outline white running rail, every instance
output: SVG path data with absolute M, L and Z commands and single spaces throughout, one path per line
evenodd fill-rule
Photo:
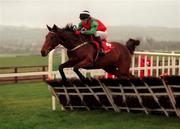
M 169 53 L 164 53 L 146 52 L 135 52 L 133 58 L 132 56 L 132 61 L 130 71 L 132 75 L 139 76 L 155 76 L 157 77 L 161 75 L 161 74 L 176 75 L 180 75 L 180 54 L 177 54 L 173 52 Z M 57 70 L 56 72 L 57 74 L 53 74 L 53 60 L 54 50 L 50 52 L 49 57 L 49 63 L 48 68 L 49 76 L 53 78 L 59 78 L 60 76 Z M 102 70 L 83 70 L 82 68 L 81 72 L 86 76 L 87 75 L 94 77 L 93 76 L 103 75 L 107 74 Z M 68 68 L 64 70 L 67 77 L 76 77 L 77 75 L 73 72 L 72 68 Z M 61 63 L 65 62 L 65 51 L 64 49 L 60 49 L 62 50 L 61 59 L 62 59 Z

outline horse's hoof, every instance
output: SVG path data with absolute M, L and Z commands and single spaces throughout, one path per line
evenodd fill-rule
M 87 79 L 86 78 L 82 78 L 80 79 L 82 83 L 86 84 L 87 83 Z
M 130 77 L 124 76 L 119 76 L 118 79 L 123 80 L 130 80 Z
M 66 86 L 73 85 L 67 80 L 62 80 L 62 84 Z

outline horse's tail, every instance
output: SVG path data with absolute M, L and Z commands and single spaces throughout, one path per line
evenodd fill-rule
M 133 39 L 129 39 L 126 43 L 126 47 L 127 47 L 131 54 L 134 54 L 135 49 L 140 43 L 140 41 L 138 40 Z

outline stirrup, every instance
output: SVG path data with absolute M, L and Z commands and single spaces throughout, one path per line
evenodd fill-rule
M 104 56 L 105 54 L 103 49 L 99 49 L 99 56 Z

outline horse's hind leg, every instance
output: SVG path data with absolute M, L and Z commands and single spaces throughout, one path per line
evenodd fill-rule
M 127 65 L 129 64 L 125 65 L 122 64 L 118 66 L 118 68 L 119 78 L 123 78 L 128 79 L 130 77 L 130 73 L 129 72 L 130 66 Z
M 128 67 L 126 67 L 122 68 L 120 64 L 118 67 L 114 66 L 109 66 L 105 68 L 103 68 L 105 71 L 116 76 L 118 78 L 129 78 L 129 71 Z
M 120 76 L 119 71 L 118 71 L 116 66 L 110 66 L 103 68 L 106 72 L 116 76 L 117 77 L 119 77 Z

